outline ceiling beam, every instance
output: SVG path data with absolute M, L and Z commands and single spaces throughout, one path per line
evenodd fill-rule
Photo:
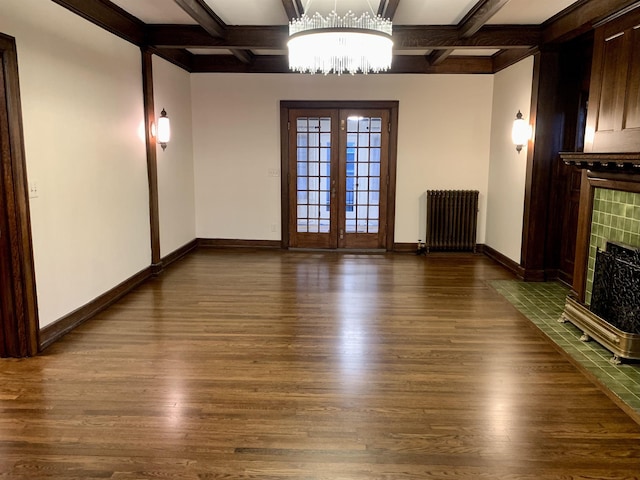
M 430 54 L 426 56 L 428 61 L 431 66 L 435 66 L 440 64 L 448 57 L 453 53 L 454 49 L 439 49 L 434 51 Z
M 302 16 L 304 12 L 304 9 L 300 0 L 282 0 L 282 3 L 289 21 L 293 20 Z
M 520 61 L 529 56 L 534 54 L 538 51 L 538 47 L 533 47 L 529 49 L 515 49 L 503 50 L 497 53 L 492 56 L 494 74 Z
M 393 59 L 391 70 L 386 73 L 399 74 L 424 74 L 428 73 L 451 74 L 491 74 L 493 66 L 490 57 L 452 57 L 436 66 L 430 65 L 423 55 L 408 55 L 402 56 L 395 55 Z M 252 64 L 243 64 L 231 55 L 195 55 L 194 60 L 194 72 L 202 73 L 215 72 L 264 73 L 291 73 L 286 56 L 256 56 Z
M 100 0 L 52 0 L 57 4 L 67 9 L 92 23 L 101 27 L 127 41 L 139 46 L 144 44 L 145 36 L 145 24 L 124 10 L 114 4 Z
M 542 26 L 543 33 L 541 42 L 548 43 L 556 43 L 568 41 L 592 29 L 594 24 L 625 8 L 640 7 L 640 1 L 636 0 L 583 0 L 575 4 L 560 14 L 546 21 Z
M 226 35 L 226 26 L 222 20 L 213 12 L 203 0 L 174 0 L 176 4 L 190 16 L 211 36 L 223 39 Z M 242 49 L 230 48 L 232 54 L 244 63 L 249 63 L 253 60 L 250 52 Z
M 401 0 L 380 0 L 380 3 L 377 14 L 382 17 L 392 20 L 395 14 L 400 1 Z
M 175 3 L 211 35 L 215 37 L 225 37 L 225 25 L 211 10 L 202 0 L 174 0 Z
M 528 26 L 503 27 L 485 26 L 470 38 L 460 38 L 455 26 L 396 26 L 393 34 L 394 48 L 400 50 L 421 50 L 455 48 L 491 48 L 495 49 L 514 48 L 527 48 L 539 44 L 541 37 L 540 27 Z M 175 25 L 148 25 L 147 30 L 147 39 L 149 44 L 158 47 L 184 48 L 256 49 L 285 50 L 288 39 L 288 26 L 227 26 L 225 38 L 214 38 L 201 27 L 196 25 L 187 26 Z
M 510 1 L 508 0 L 480 0 L 467 14 L 458 25 L 459 34 L 463 38 L 469 38 L 484 26 L 488 20 L 492 17 L 503 7 Z
M 470 38 L 482 28 L 490 18 L 494 16 L 497 12 L 509 2 L 509 0 L 479 0 L 474 6 L 457 25 L 458 33 L 461 38 Z M 432 52 L 427 58 L 432 65 L 436 65 L 440 63 L 455 51 L 453 49 L 443 49 Z

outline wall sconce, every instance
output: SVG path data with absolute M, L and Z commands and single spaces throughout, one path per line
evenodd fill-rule
M 155 133 L 156 139 L 158 144 L 162 147 L 163 151 L 166 149 L 167 145 L 170 140 L 171 136 L 171 132 L 170 121 L 164 108 L 162 109 L 161 115 L 158 119 L 157 124 L 157 128 Z
M 513 123 L 512 130 L 512 139 L 513 143 L 516 147 L 517 152 L 519 154 L 525 144 L 527 144 L 531 136 L 531 131 L 530 127 L 524 119 L 522 114 L 519 110 Z

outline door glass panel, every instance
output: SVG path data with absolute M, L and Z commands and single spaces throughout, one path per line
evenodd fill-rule
M 331 138 L 331 117 L 298 117 L 296 123 L 297 133 L 297 223 L 297 233 L 326 233 L 330 232 L 331 208 L 330 182 Z
M 347 145 L 345 185 L 345 233 L 378 233 L 379 226 L 380 172 L 380 158 L 382 119 L 378 117 L 348 117 L 347 122 Z

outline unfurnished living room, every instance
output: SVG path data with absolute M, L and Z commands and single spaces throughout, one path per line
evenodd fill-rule
M 633 0 L 1 0 L 0 13 L 0 479 L 368 479 L 640 479 L 640 1 Z

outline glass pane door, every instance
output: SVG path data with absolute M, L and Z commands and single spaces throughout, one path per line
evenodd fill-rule
M 387 178 L 388 172 L 388 111 L 367 109 L 359 111 L 335 109 L 291 109 L 289 113 L 288 129 L 289 157 L 289 246 L 301 248 L 355 248 L 376 249 L 385 247 Z
M 342 181 L 344 189 L 344 200 L 341 211 L 343 217 L 339 233 L 339 245 L 345 248 L 384 248 L 386 213 L 385 203 L 380 200 L 386 197 L 388 155 L 387 151 L 388 139 L 388 111 L 350 111 L 342 110 L 341 115 L 341 148 L 344 148 L 344 177 Z
M 337 116 L 335 111 L 306 110 L 293 110 L 290 115 L 289 123 L 290 153 L 290 170 L 295 172 L 295 182 L 290 182 L 290 186 L 295 188 L 295 192 L 290 188 L 293 203 L 290 198 L 291 211 L 290 234 L 292 246 L 314 248 L 336 248 L 336 229 L 335 214 L 337 206 L 334 201 L 336 192 L 335 165 L 334 152 L 338 137 L 336 133 Z M 295 140 L 295 146 L 291 143 Z

